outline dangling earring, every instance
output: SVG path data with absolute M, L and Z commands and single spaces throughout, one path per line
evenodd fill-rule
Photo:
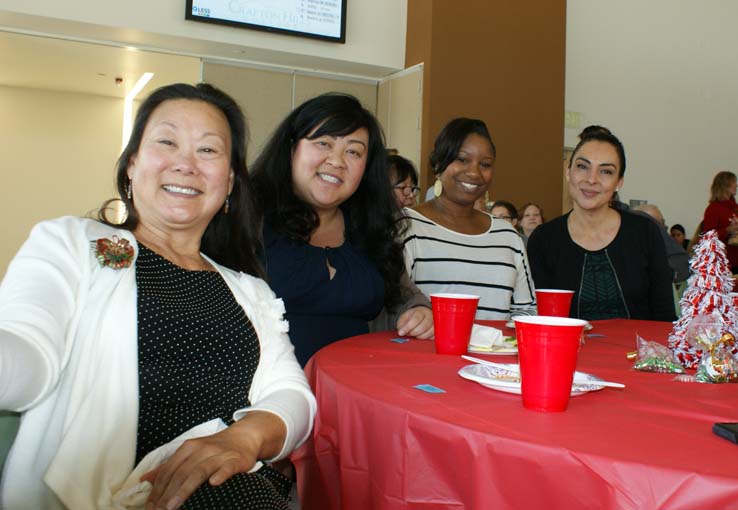
M 224 209 L 223 210 L 224 214 L 228 214 L 229 210 L 229 201 L 230 195 L 227 195 L 224 205 Z
M 128 200 L 132 200 L 132 181 L 129 177 L 129 181 L 127 186 L 126 187 L 126 196 Z
M 443 185 L 440 179 L 441 178 L 437 178 L 434 184 L 433 190 L 435 198 L 436 197 L 440 197 L 442 193 L 443 189 Z

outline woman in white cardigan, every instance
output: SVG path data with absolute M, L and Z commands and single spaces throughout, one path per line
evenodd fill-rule
M 6 508 L 58 509 L 137 508 L 285 508 L 289 481 L 262 462 L 283 459 L 309 435 L 316 404 L 288 339 L 283 305 L 261 279 L 257 256 L 258 222 L 253 210 L 245 162 L 245 125 L 241 111 L 232 99 L 212 86 L 176 84 L 156 90 L 139 108 L 131 138 L 118 163 L 117 186 L 129 214 L 123 223 L 115 226 L 101 209 L 100 221 L 68 217 L 38 224 L 9 267 L 0 289 L 0 408 L 23 412 L 20 429 L 5 465 L 2 481 L 2 505 Z

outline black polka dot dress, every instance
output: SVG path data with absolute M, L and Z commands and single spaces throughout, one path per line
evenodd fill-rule
M 219 417 L 230 426 L 234 411 L 249 406 L 248 393 L 260 356 L 259 341 L 253 326 L 218 272 L 210 271 L 190 271 L 179 267 L 139 243 L 139 254 L 136 264 L 138 319 L 139 413 L 136 454 L 137 463 L 148 453 L 197 425 Z M 290 481 L 268 466 L 252 474 L 238 474 L 219 487 L 212 487 L 206 482 L 183 504 L 186 510 L 213 509 L 287 509 Z

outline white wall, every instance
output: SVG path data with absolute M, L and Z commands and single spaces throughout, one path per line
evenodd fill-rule
M 0 86 L 0 175 L 0 231 L 4 235 L 0 248 L 0 279 L 4 274 L 8 263 L 28 236 L 32 226 L 40 221 L 64 215 L 83 216 L 94 211 L 107 199 L 115 195 L 114 180 L 114 166 L 120 150 L 122 122 L 123 100 L 117 98 Z
M 423 91 L 423 65 L 419 64 L 385 79 L 379 84 L 377 92 L 377 116 L 384 129 L 387 146 L 398 150 L 399 154 L 413 162 L 416 171 L 420 171 L 423 156 L 421 152 Z M 424 176 L 419 175 L 419 183 L 423 184 L 420 179 Z
M 351 74 L 379 77 L 404 68 L 407 0 L 349 0 L 347 10 L 346 44 L 342 44 L 202 23 L 185 20 L 185 0 L 129 0 L 116 2 L 93 0 L 3 0 L 0 6 L 0 26 L 111 41 L 234 60 L 249 60 Z
M 567 29 L 566 110 L 582 113 L 581 128 L 591 123 L 608 126 L 624 143 L 628 162 L 622 199 L 645 199 L 661 208 L 668 224 L 683 223 L 690 237 L 702 217 L 713 176 L 719 170 L 738 171 L 738 54 L 738 31 L 734 28 L 738 15 L 738 2 L 731 0 L 706 0 L 699 2 L 688 0 L 621 0 L 617 2 L 602 0 L 568 0 Z M 578 129 L 566 129 L 565 145 L 573 147 Z
M 266 69 L 204 62 L 202 74 L 204 81 L 217 86 L 233 97 L 240 105 L 246 117 L 249 129 L 248 164 L 253 162 L 274 130 L 292 109 L 308 99 L 326 92 L 344 92 L 356 96 L 366 108 L 376 112 L 377 92 L 376 82 L 361 83 L 356 81 L 349 81 L 327 75 L 315 76 L 297 73 L 277 72 Z

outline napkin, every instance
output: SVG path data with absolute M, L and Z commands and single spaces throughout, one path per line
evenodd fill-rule
M 475 324 L 473 324 L 469 345 L 476 348 L 484 348 L 489 349 L 495 346 L 501 346 L 506 345 L 504 341 L 504 337 L 501 330 L 492 327 Z
M 165 461 L 187 440 L 212 435 L 223 430 L 227 427 L 220 417 L 206 422 L 190 429 L 171 441 L 150 452 L 138 464 L 120 489 L 113 495 L 111 508 L 118 510 L 125 510 L 144 509 L 146 501 L 153 485 L 147 481 L 140 481 L 140 477 Z M 262 463 L 258 460 L 255 465 L 249 472 L 253 472 L 262 467 Z

